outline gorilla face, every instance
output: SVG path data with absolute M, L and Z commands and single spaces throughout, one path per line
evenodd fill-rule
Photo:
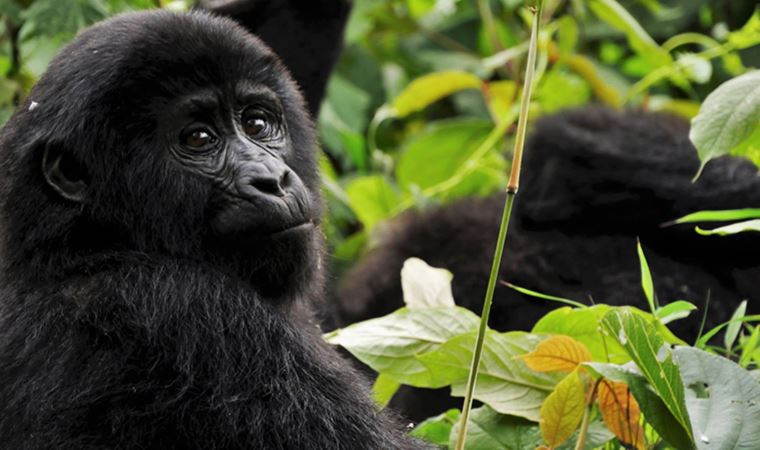
M 222 236 L 234 235 L 239 239 L 297 232 L 309 232 L 315 220 L 313 202 L 300 176 L 288 163 L 298 150 L 293 147 L 283 115 L 283 108 L 276 94 L 267 86 L 240 80 L 228 94 L 211 89 L 200 89 L 177 99 L 164 111 L 166 128 L 164 134 L 170 158 L 184 169 L 207 180 L 212 187 L 212 196 L 209 200 L 209 224 L 213 233 Z
M 6 180 L 41 180 L 38 187 L 6 181 L 7 205 L 32 204 L 29 214 L 9 214 L 18 229 L 30 229 L 27 255 L 39 256 L 39 248 L 51 248 L 51 256 L 80 252 L 87 254 L 117 249 L 209 259 L 231 267 L 246 277 L 277 291 L 292 278 L 309 280 L 303 273 L 318 265 L 321 236 L 316 230 L 322 212 L 313 128 L 298 89 L 276 56 L 260 41 L 230 21 L 215 18 L 210 28 L 208 16 L 197 14 L 128 14 L 89 29 L 59 54 L 29 96 L 29 107 L 20 107 L 3 138 L 6 146 L 14 148 L 6 164 Z

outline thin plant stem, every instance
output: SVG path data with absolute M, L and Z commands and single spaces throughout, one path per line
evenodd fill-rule
M 527 127 L 528 113 L 534 78 L 536 61 L 538 34 L 541 17 L 543 2 L 539 0 L 537 7 L 532 9 L 533 16 L 526 72 L 516 136 L 513 160 L 498 237 L 493 260 L 478 331 L 474 347 L 460 420 L 460 426 L 455 449 L 463 450 L 466 440 L 468 421 L 472 406 L 472 402 L 483 348 L 496 284 L 499 273 L 504 247 L 506 240 L 510 216 L 519 185 L 520 168 Z

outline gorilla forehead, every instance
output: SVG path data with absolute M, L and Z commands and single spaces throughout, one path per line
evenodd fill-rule
M 53 60 L 48 70 L 30 95 L 30 100 L 41 103 L 41 114 L 67 111 L 70 120 L 72 107 L 81 113 L 74 116 L 86 120 L 87 116 L 104 117 L 103 108 L 109 109 L 106 118 L 118 115 L 119 111 L 127 111 L 131 114 L 149 109 L 140 107 L 160 98 L 175 98 L 208 86 L 226 90 L 233 95 L 241 80 L 268 86 L 281 100 L 286 110 L 296 110 L 302 102 L 294 83 L 275 55 L 258 39 L 230 20 L 203 13 L 177 14 L 165 11 L 153 11 L 124 14 L 85 30 Z M 65 105 L 60 99 L 68 99 Z

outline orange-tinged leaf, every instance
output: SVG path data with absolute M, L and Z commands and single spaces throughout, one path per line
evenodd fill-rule
M 599 384 L 598 393 L 598 403 L 604 421 L 607 426 L 617 437 L 623 443 L 632 446 L 637 449 L 646 449 L 644 430 L 640 422 L 640 410 L 637 402 L 630 392 L 626 384 L 605 379 Z
M 550 447 L 556 447 L 564 442 L 573 434 L 580 424 L 585 409 L 585 387 L 580 378 L 578 371 L 573 371 L 558 383 L 554 390 L 545 400 L 540 410 L 540 429 L 546 444 Z
M 522 357 L 529 368 L 535 371 L 541 372 L 564 371 L 570 372 L 574 370 L 583 362 L 591 361 L 592 357 L 589 351 L 585 345 L 568 336 L 557 335 L 548 338 L 537 345 L 533 352 L 527 354 Z

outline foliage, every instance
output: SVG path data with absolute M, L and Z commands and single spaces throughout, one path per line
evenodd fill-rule
M 687 317 L 694 305 L 682 301 L 660 307 L 652 314 L 630 307 L 614 307 L 606 305 L 563 307 L 546 314 L 529 333 L 487 331 L 475 397 L 485 405 L 472 411 L 467 449 L 566 448 L 593 448 L 612 445 L 638 449 L 659 448 L 753 448 L 760 444 L 760 385 L 748 368 L 760 365 L 760 327 L 750 325 L 760 317 L 745 316 L 746 304 L 740 306 L 730 321 L 706 334 L 695 347 L 689 347 L 666 328 L 662 318 L 675 320 Z M 450 292 L 440 284 L 450 280 L 447 273 L 413 259 L 402 273 L 406 308 L 377 319 L 351 325 L 327 335 L 328 342 L 340 345 L 381 375 L 396 382 L 395 389 L 402 384 L 431 388 L 450 386 L 453 396 L 463 396 L 478 319 L 473 313 L 451 304 L 449 295 L 425 295 L 425 302 L 420 301 L 418 287 L 430 281 L 438 292 Z M 419 424 L 412 434 L 451 449 L 458 432 L 458 410 L 453 410 Z M 708 343 L 721 329 L 725 329 L 722 349 Z

